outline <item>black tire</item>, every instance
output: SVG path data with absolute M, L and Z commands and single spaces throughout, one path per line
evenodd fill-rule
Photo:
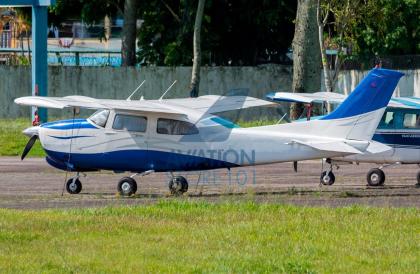
M 321 184 L 326 185 L 333 185 L 335 181 L 335 176 L 333 172 L 331 171 L 326 171 L 322 172 L 320 179 Z
M 420 185 L 420 171 L 418 171 L 417 176 L 417 184 Z
M 384 184 L 385 180 L 385 174 L 381 169 L 377 168 L 374 168 L 370 170 L 367 175 L 367 181 L 369 186 L 380 186 Z
M 80 193 L 82 189 L 82 185 L 81 181 L 77 178 L 70 178 L 66 183 L 66 189 L 69 194 L 78 194 Z
M 123 177 L 118 183 L 118 191 L 121 196 L 130 196 L 136 193 L 137 189 L 137 184 L 135 180 L 133 178 L 129 177 Z
M 179 195 L 184 193 L 188 191 L 188 183 L 186 179 L 182 176 L 174 176 L 169 182 L 169 189 L 172 195 Z

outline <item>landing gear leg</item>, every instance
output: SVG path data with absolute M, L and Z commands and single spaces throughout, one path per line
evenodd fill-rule
M 173 174 L 171 174 L 172 176 L 171 180 L 170 180 L 168 185 L 169 187 L 169 189 L 172 195 L 181 195 L 186 192 L 188 191 L 188 183 L 186 179 L 182 176 L 173 176 Z
M 118 191 L 121 196 L 130 196 L 136 193 L 137 189 L 137 183 L 134 179 L 135 176 L 145 176 L 150 174 L 154 172 L 153 170 L 149 170 L 142 173 L 138 173 L 134 174 L 129 177 L 123 177 L 118 183 L 118 188 L 117 186 Z
M 67 180 L 66 185 L 66 189 L 69 194 L 78 194 L 81 192 L 82 188 L 82 184 L 80 180 L 79 181 L 80 176 L 78 172 L 77 175 L 74 177 Z
M 326 159 L 326 164 L 327 162 L 330 166 L 328 170 L 322 172 L 321 174 L 320 181 L 320 185 L 333 185 L 335 181 L 335 176 L 333 172 L 332 173 L 333 167 L 333 165 L 330 158 Z M 324 160 L 322 158 L 322 166 Z

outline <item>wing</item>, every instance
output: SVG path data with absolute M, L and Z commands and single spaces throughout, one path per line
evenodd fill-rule
M 320 103 L 324 102 L 335 103 L 341 103 L 345 100 L 346 96 L 341 94 L 329 92 L 304 93 L 299 93 L 279 92 L 271 93 L 266 95 L 266 98 L 273 101 L 289 102 L 310 103 Z
M 270 101 L 262 100 L 257 98 L 246 96 L 226 96 L 210 95 L 206 95 L 195 98 L 171 99 L 167 99 L 162 101 L 181 107 L 193 109 L 202 112 L 211 114 L 226 111 L 241 109 L 260 106 L 266 106 L 275 105 L 275 103 Z
M 152 100 L 148 101 L 144 100 L 138 101 L 114 100 L 102 99 L 97 99 L 89 97 L 81 96 L 53 97 L 29 96 L 27 97 L 22 97 L 15 99 L 15 103 L 21 105 L 34 106 L 48 108 L 65 109 L 63 108 L 77 107 L 91 109 L 111 109 L 136 111 L 176 114 L 184 114 L 183 112 L 169 107 L 163 102 L 156 100 Z
M 314 103 L 320 103 L 324 102 L 341 104 L 345 100 L 347 96 L 341 94 L 330 92 L 303 93 L 278 92 L 273 93 L 266 94 L 266 98 L 272 101 L 281 102 L 290 102 L 307 103 L 305 104 Z M 420 107 L 420 98 L 412 97 L 396 97 L 392 98 L 388 105 L 389 107 L 398 108 L 405 108 L 412 109 L 410 108 L 419 109 Z

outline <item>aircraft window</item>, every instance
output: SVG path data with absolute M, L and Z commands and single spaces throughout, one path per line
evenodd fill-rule
M 194 124 L 184 121 L 169 119 L 159 118 L 157 122 L 157 133 L 161 134 L 176 135 L 189 135 L 198 134 L 198 130 L 196 126 Z
M 420 114 L 419 114 L 408 113 L 404 115 L 404 128 L 420 129 Z
M 395 128 L 394 119 L 394 112 L 386 111 L 388 112 L 385 112 L 380 122 L 379 127 L 380 129 Z
M 118 130 L 124 130 L 138 132 L 144 132 L 146 131 L 147 123 L 147 118 L 143 116 L 137 116 L 121 114 L 116 114 L 115 117 L 113 124 L 113 129 Z
M 99 110 L 97 111 L 89 117 L 90 122 L 91 121 L 95 124 L 101 127 L 105 127 L 106 123 L 108 119 L 109 113 L 110 113 L 109 110 Z

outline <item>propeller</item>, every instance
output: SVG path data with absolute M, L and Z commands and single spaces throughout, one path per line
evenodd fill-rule
M 21 156 L 21 160 L 25 160 L 24 159 L 27 155 L 31 149 L 38 138 L 38 135 L 33 135 L 29 140 L 25 147 Z
M 294 161 L 293 164 L 294 171 L 297 172 L 298 162 L 296 161 Z

